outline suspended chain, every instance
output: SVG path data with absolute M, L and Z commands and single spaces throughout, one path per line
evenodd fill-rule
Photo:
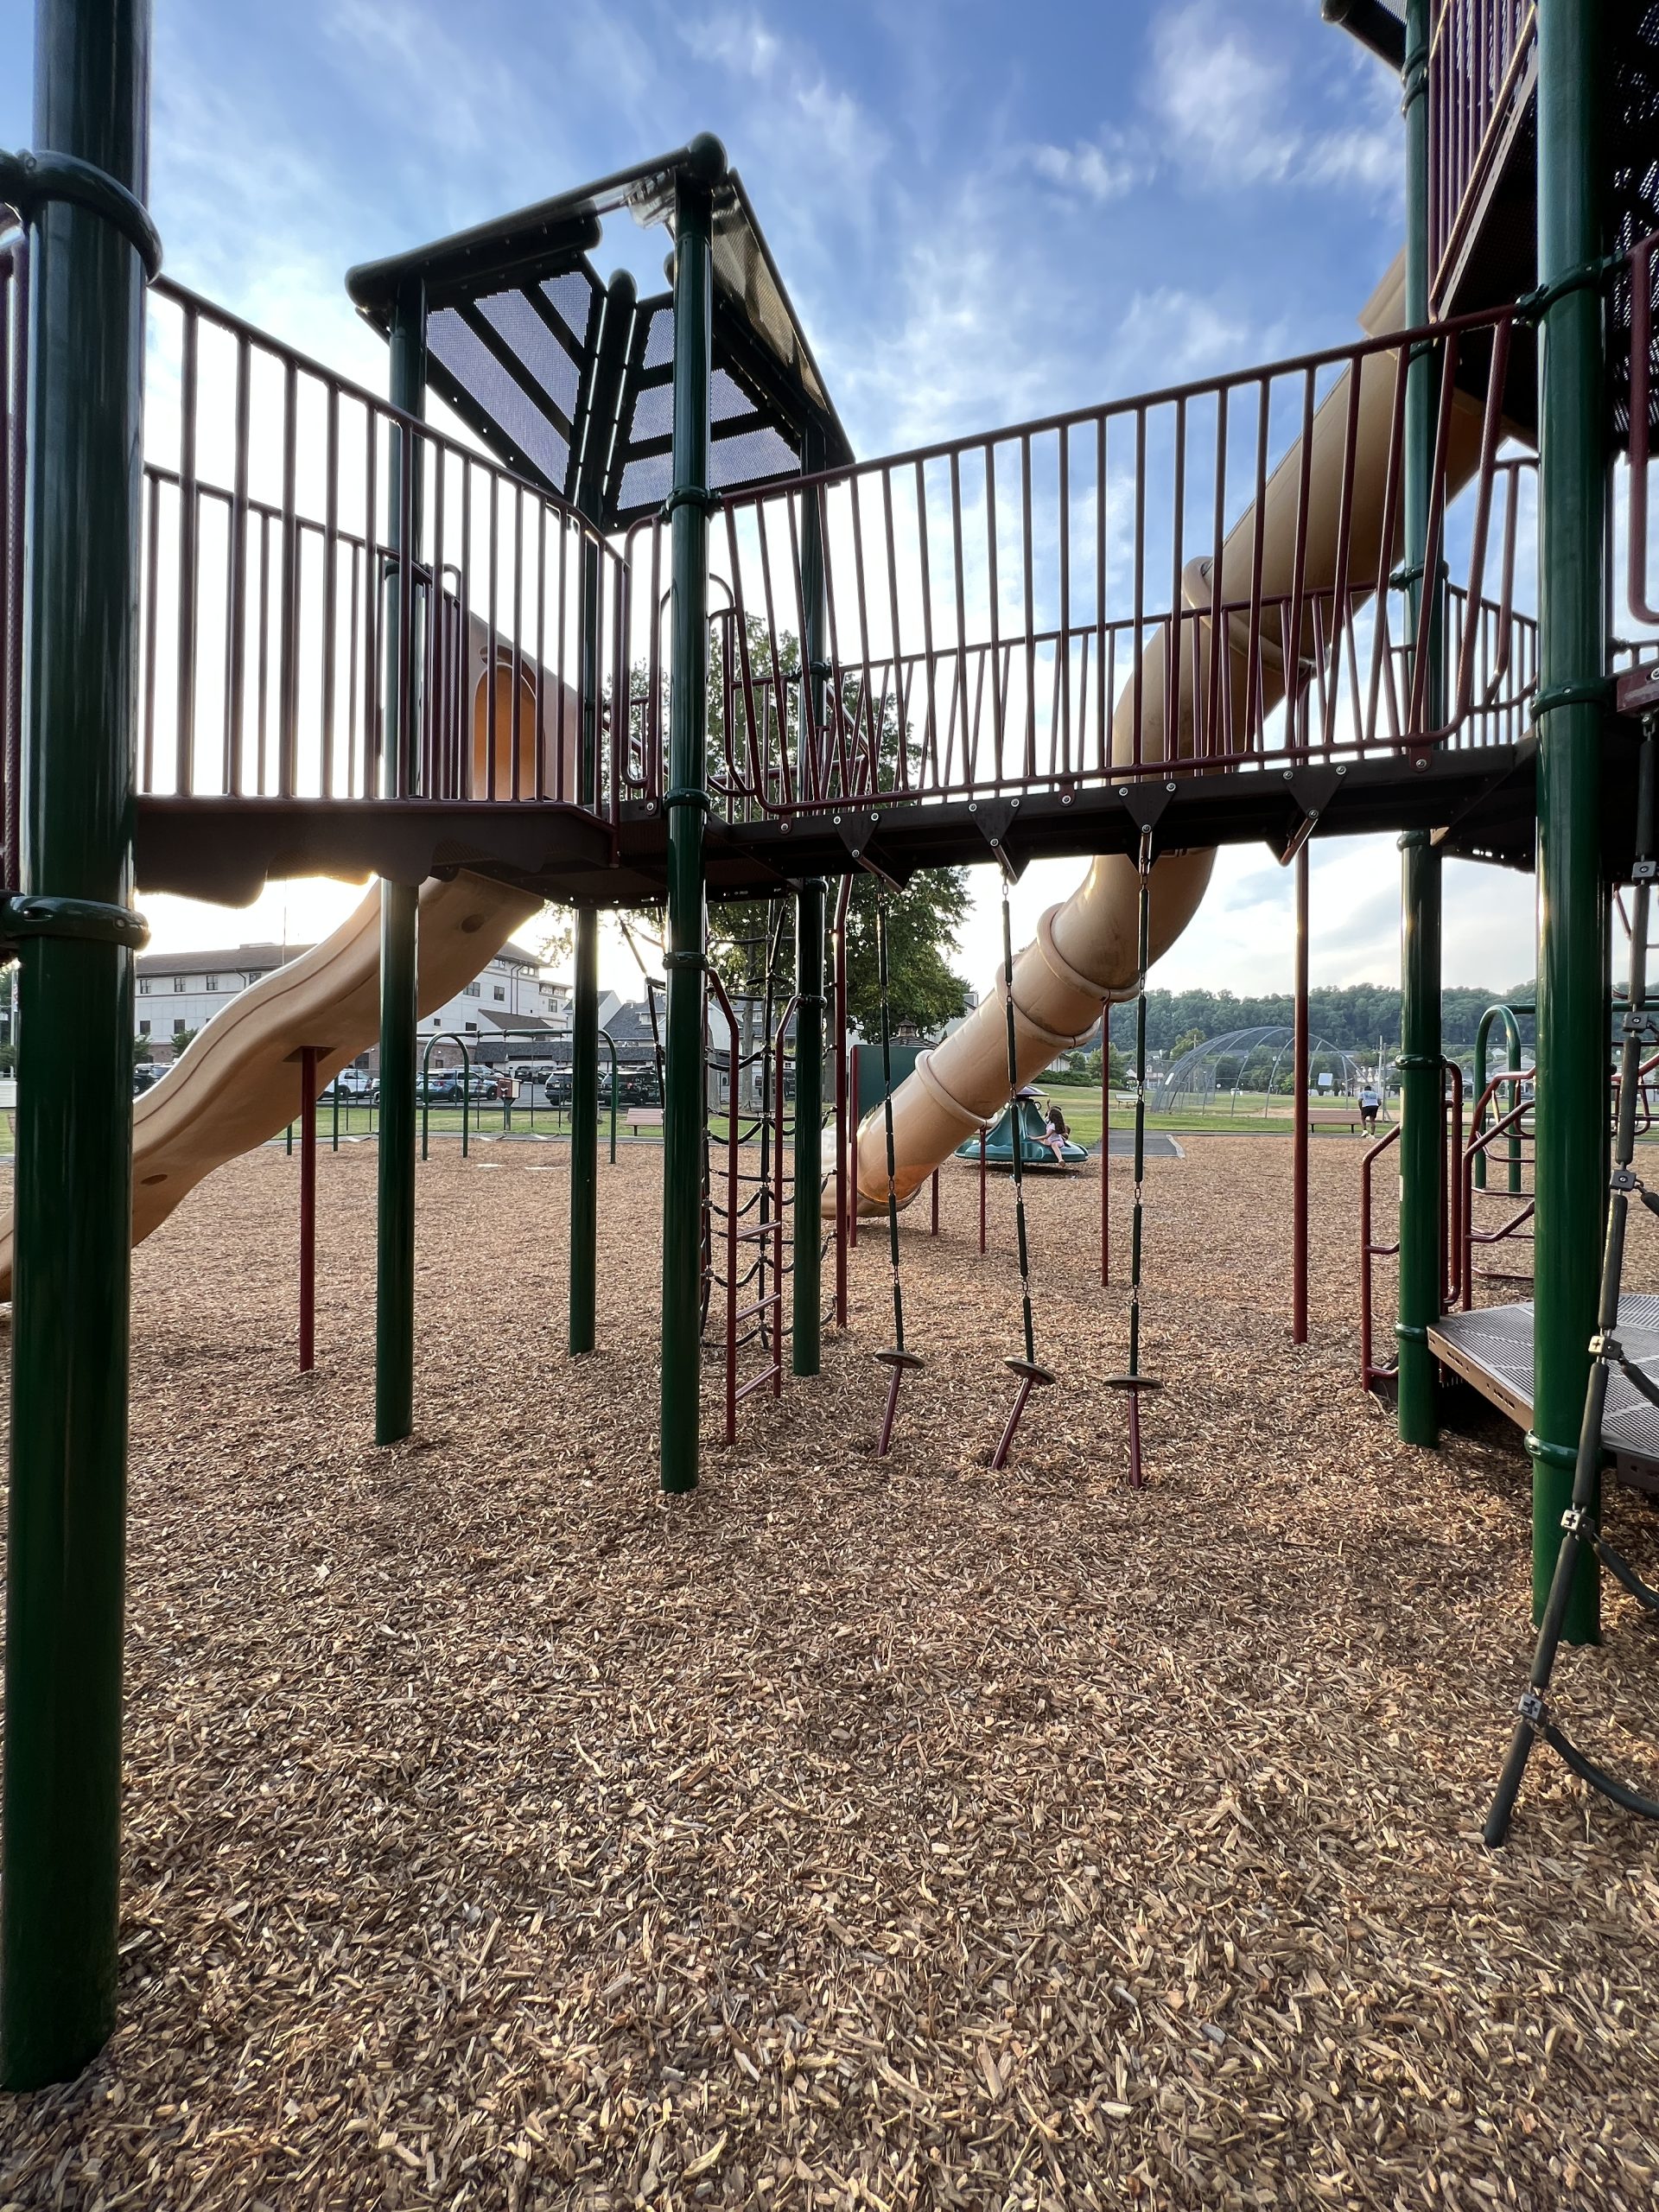
M 896 1186 L 896 1155 L 891 1054 L 890 982 L 887 881 L 876 876 L 875 912 L 887 1178 L 887 1209 L 894 1333 L 893 1345 L 875 1353 L 876 1359 L 890 1369 L 887 1395 L 875 1455 L 885 1458 L 890 1446 L 900 1389 L 906 1370 L 923 1365 L 920 1357 L 906 1349 L 904 1339 L 903 1297 L 899 1261 L 899 1211 Z
M 1007 878 L 1005 872 L 1001 880 L 1001 922 L 1004 954 L 1003 986 L 1006 1020 L 1012 1169 L 1022 1313 L 1024 1357 L 1027 1363 L 1036 1363 L 1023 1172 L 1023 1146 L 1019 1105 L 1017 1040 L 1014 995 L 1011 915 Z
M 1596 1510 L 1605 1408 L 1611 1373 L 1617 1369 L 1650 1402 L 1659 1404 L 1659 1392 L 1625 1357 L 1618 1337 L 1626 1231 L 1631 1196 L 1657 1213 L 1659 1204 L 1632 1172 L 1642 1046 L 1652 1031 L 1646 1007 L 1649 914 L 1655 873 L 1656 728 L 1651 717 L 1645 722 L 1639 756 L 1629 986 L 1623 1022 L 1619 1094 L 1597 1326 L 1589 1346 L 1592 1360 L 1577 1449 L 1573 1484 L 1525 1694 L 1522 1696 L 1510 1748 L 1483 1833 L 1489 1847 L 1504 1842 L 1533 1746 L 1542 1739 L 1589 1785 L 1627 1810 L 1659 1821 L 1659 1802 L 1634 1790 L 1576 1748 L 1550 1713 L 1548 1695 L 1581 1552 L 1590 1550 L 1649 1609 L 1659 1612 L 1659 1597 L 1601 1537 Z
M 1024 1357 L 1007 1363 L 1020 1376 L 1015 1399 L 989 1463 L 995 1471 L 1004 1467 L 1033 1388 L 1052 1382 L 1053 1374 L 1036 1363 L 1023 1168 L 1023 1133 L 1020 1123 L 1017 1041 L 1013 982 L 1014 968 L 1009 892 L 1010 869 L 1000 847 L 997 855 L 1001 868 L 1001 920 L 1004 956 L 1003 979 L 1008 1080 L 1008 1115 L 1021 1300 Z
M 1141 830 L 1138 858 L 1137 918 L 1137 994 L 1135 1023 L 1136 1074 L 1133 1142 L 1133 1184 L 1128 1374 L 1138 1379 L 1140 1373 L 1141 1296 L 1142 1280 L 1146 1102 L 1147 1054 L 1147 977 L 1150 963 L 1150 933 L 1149 925 L 1152 831 L 1149 824 Z

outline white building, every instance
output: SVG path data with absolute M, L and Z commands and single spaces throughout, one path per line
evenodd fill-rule
M 534 1061 L 550 1058 L 554 1039 L 568 1038 L 571 1028 L 571 988 L 544 977 L 537 955 L 511 941 L 462 991 L 418 1024 L 422 1051 L 431 1038 L 461 1038 L 470 1057 L 485 1065 L 499 1065 L 508 1058 Z M 431 1052 L 431 1066 L 459 1065 L 460 1054 L 453 1046 L 438 1046 Z
M 148 1041 L 156 1060 L 170 1058 L 177 1038 L 194 1034 L 250 984 L 311 948 L 257 943 L 224 950 L 140 956 L 137 962 L 135 1016 L 137 1038 Z M 534 1056 L 534 1037 L 569 1033 L 569 988 L 545 978 L 536 953 L 510 942 L 461 992 L 420 1023 L 422 1039 L 448 1033 L 465 1038 L 470 1052 L 475 1041 L 493 1040 L 510 1051 L 524 1050 Z M 517 1041 L 504 1035 L 516 1027 L 533 1033 Z M 360 1056 L 363 1065 L 373 1065 L 372 1052 Z M 435 1065 L 445 1058 L 442 1047 L 432 1054 Z

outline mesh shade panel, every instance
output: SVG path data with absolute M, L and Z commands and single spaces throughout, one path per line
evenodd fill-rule
M 1609 133 L 1611 156 L 1611 245 L 1620 253 L 1659 230 L 1659 0 L 1646 0 L 1626 10 L 1614 10 L 1613 93 Z M 1629 275 L 1622 271 L 1615 282 L 1610 318 L 1609 340 L 1615 438 L 1626 443 L 1630 431 L 1630 303 Z M 1659 315 L 1652 323 L 1656 342 L 1650 383 L 1650 431 L 1659 430 Z M 1653 274 L 1659 278 L 1659 257 L 1656 257 Z
M 673 395 L 671 385 L 642 386 L 637 395 L 630 432 L 630 443 L 641 444 L 671 435 L 673 420 Z
M 569 442 L 470 329 L 455 309 L 443 308 L 429 317 L 429 346 L 433 356 L 551 485 L 563 490 L 567 482 L 569 457 Z
M 646 514 L 661 506 L 671 487 L 671 458 L 665 454 L 642 460 L 631 460 L 624 468 L 619 498 L 619 507 L 625 515 Z
M 717 368 L 712 376 L 710 393 L 710 414 L 712 422 L 717 423 L 756 412 L 753 402 L 725 370 Z
M 480 299 L 476 304 L 480 314 L 502 338 L 537 386 L 554 402 L 568 423 L 575 420 L 581 380 L 581 363 L 575 349 L 560 342 L 520 292 L 515 290 Z
M 762 427 L 715 439 L 710 448 L 710 474 L 713 486 L 721 488 L 761 483 L 783 474 L 798 472 L 799 453 L 772 427 Z
M 642 365 L 646 371 L 671 365 L 673 355 L 674 318 L 671 303 L 664 302 L 652 312 L 644 348 Z
M 545 282 L 540 288 L 544 298 L 572 336 L 578 348 L 584 351 L 592 336 L 592 315 L 601 289 L 592 270 L 583 268 L 569 271 Z

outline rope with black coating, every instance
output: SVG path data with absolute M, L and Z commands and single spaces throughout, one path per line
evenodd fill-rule
M 1015 1014 L 1013 988 L 1013 948 L 1008 877 L 1005 868 L 1001 878 L 1001 920 L 1004 957 L 1002 980 L 1006 1026 L 1009 1127 L 1023 1332 L 1024 1357 L 1006 1363 L 1020 1377 L 1015 1401 L 989 1465 L 995 1471 L 1005 1465 L 1020 1421 L 1034 1384 L 1052 1382 L 1053 1374 L 1036 1363 L 1023 1168 L 1023 1132 L 1021 1127 Z
M 1600 1536 L 1597 1511 L 1604 1415 L 1609 1384 L 1615 1368 L 1635 1378 L 1618 1338 L 1625 1239 L 1631 1196 L 1659 1213 L 1659 1197 L 1646 1191 L 1632 1171 L 1642 1048 L 1649 1029 L 1646 1015 L 1648 930 L 1656 862 L 1656 726 L 1648 719 L 1638 758 L 1636 842 L 1627 1006 L 1623 1018 L 1619 1096 L 1597 1325 L 1575 1460 L 1573 1484 L 1525 1693 L 1521 1697 L 1511 1745 L 1482 1834 L 1488 1847 L 1504 1842 L 1534 1745 L 1543 1740 L 1589 1785 L 1628 1811 L 1659 1821 L 1659 1802 L 1632 1789 L 1574 1746 L 1549 1710 L 1549 1688 L 1582 1552 L 1587 1549 L 1608 1565 L 1643 1605 L 1659 1611 L 1659 1597 Z M 1641 1395 L 1652 1395 L 1644 1376 Z
M 896 1180 L 896 1155 L 891 1054 L 890 970 L 887 887 L 878 878 L 876 887 L 875 914 L 887 1180 L 887 1211 L 893 1323 L 893 1344 L 875 1354 L 876 1360 L 890 1368 L 889 1389 L 876 1454 L 885 1458 L 890 1446 L 899 1390 L 906 1370 L 922 1366 L 921 1357 L 906 1348 Z

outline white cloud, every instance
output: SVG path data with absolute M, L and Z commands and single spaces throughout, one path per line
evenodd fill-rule
M 786 41 L 756 16 L 724 12 L 681 24 L 681 37 L 701 65 L 715 64 L 752 90 L 740 114 L 741 146 L 753 148 L 790 175 L 798 205 L 810 206 L 815 190 L 833 189 L 843 196 L 838 212 L 845 213 L 849 197 L 860 208 L 870 209 L 875 181 L 888 159 L 891 141 L 868 110 L 848 87 L 833 82 L 816 56 L 802 41 Z
M 1191 0 L 1159 16 L 1152 27 L 1143 99 L 1159 129 L 1169 162 L 1197 189 L 1207 192 L 1257 185 L 1351 188 L 1371 196 L 1396 196 L 1403 187 L 1403 143 L 1398 119 L 1385 120 L 1391 102 L 1376 101 L 1376 121 L 1318 132 L 1306 131 L 1292 120 L 1298 89 L 1288 61 L 1269 50 L 1261 37 L 1262 23 L 1224 0 Z
M 1287 127 L 1287 73 L 1284 67 L 1260 52 L 1236 11 L 1216 0 L 1189 0 L 1189 4 L 1163 12 L 1154 22 L 1150 38 L 1150 71 L 1146 89 L 1147 104 L 1168 136 L 1169 149 L 1179 163 L 1194 165 L 1205 183 L 1237 184 L 1279 181 L 1289 173 L 1299 135 Z
M 1031 148 L 1028 159 L 1037 173 L 1064 193 L 1101 206 L 1125 196 L 1151 174 L 1147 160 L 1123 135 L 1108 130 L 1094 140 L 1084 141 L 1068 148 L 1047 143 Z

